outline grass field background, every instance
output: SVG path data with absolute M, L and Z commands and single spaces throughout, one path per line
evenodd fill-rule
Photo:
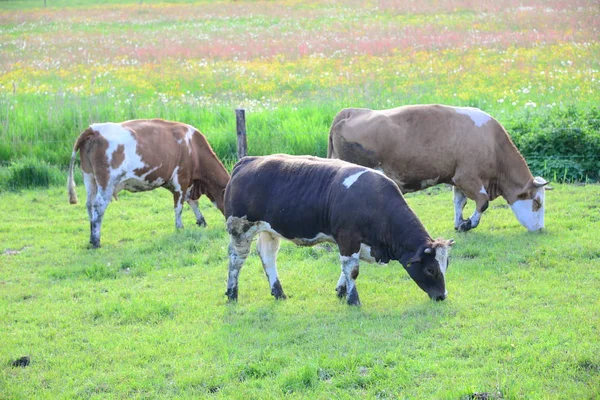
M 297 1 L 157 2 L 134 2 L 50 1 L 44 10 L 41 1 L 0 1 L 0 161 L 7 165 L 26 156 L 65 168 L 75 137 L 92 122 L 159 117 L 191 123 L 205 133 L 221 159 L 232 161 L 235 155 L 235 108 L 242 107 L 248 110 L 249 152 L 255 155 L 282 152 L 325 156 L 328 130 L 335 113 L 344 107 L 388 108 L 406 104 L 439 103 L 483 108 L 506 126 L 537 174 L 573 181 L 597 180 L 600 176 L 600 117 L 598 89 L 600 82 L 600 30 L 597 22 L 600 14 L 596 1 L 533 1 L 526 4 L 515 0 L 473 2 L 457 0 L 442 2 L 379 1 L 301 2 Z M 580 142 L 579 149 L 564 145 Z
M 597 1 L 410 1 L 404 0 L 354 1 L 135 1 L 47 0 L 0 0 L 0 398 L 289 398 L 597 399 L 600 392 L 600 199 L 600 185 L 567 185 L 556 182 L 594 182 L 600 177 L 600 27 Z M 278 303 L 271 298 L 257 254 L 253 251 L 241 274 L 239 304 L 226 304 L 227 239 L 222 215 L 204 200 L 201 206 L 209 225 L 205 230 L 195 226 L 192 212 L 184 211 L 185 230 L 175 232 L 171 196 L 163 190 L 137 194 L 122 193 L 107 209 L 100 250 L 88 250 L 89 228 L 81 183 L 78 188 L 80 205 L 68 205 L 65 170 L 75 138 L 89 123 L 155 117 L 184 121 L 199 128 L 228 167 L 235 161 L 235 107 L 247 108 L 249 154 L 287 153 L 325 155 L 328 130 L 333 116 L 343 107 L 386 108 L 419 102 L 481 107 L 505 125 L 534 172 L 551 180 L 555 190 L 547 194 L 546 229 L 540 235 L 525 232 L 501 198 L 493 202 L 476 230 L 462 235 L 453 230 L 452 193 L 444 186 L 406 197 L 432 236 L 456 239 L 447 280 L 449 299 L 431 303 L 397 263 L 386 266 L 364 265 L 358 283 L 363 307 L 354 309 L 337 300 L 334 289 L 339 273 L 339 257 L 333 247 L 300 248 L 284 242 L 279 257 L 279 273 L 289 299 Z M 12 367 L 10 362 L 26 355 L 32 358 L 28 368 Z
M 598 295 L 600 273 L 598 185 L 576 186 L 558 185 L 547 196 L 547 229 L 539 235 L 526 232 L 501 200 L 493 202 L 476 230 L 462 235 L 453 231 L 452 191 L 440 190 L 408 196 L 408 201 L 432 235 L 456 239 L 447 278 L 449 297 L 445 302 L 431 302 L 397 262 L 386 266 L 363 264 L 358 282 L 363 307 L 355 309 L 337 300 L 334 289 L 340 270 L 338 253 L 327 246 L 301 248 L 284 241 L 279 256 L 280 279 L 289 298 L 281 303 L 272 299 L 257 253 L 253 250 L 241 274 L 239 304 L 227 304 L 225 293 L 227 274 L 227 238 L 222 215 L 205 200 L 201 208 L 210 226 L 204 230 L 195 226 L 192 210 L 184 210 L 185 230 L 175 233 L 170 193 L 163 190 L 140 194 L 124 194 L 108 208 L 103 229 L 103 248 L 88 250 L 89 228 L 84 204 L 68 205 L 63 188 L 2 195 L 0 227 L 0 328 L 0 397 L 5 398 L 208 398 L 386 398 L 473 399 L 484 392 L 492 399 L 595 399 L 600 390 L 600 299 Z M 32 357 L 28 368 L 12 368 L 9 362 L 25 355 Z

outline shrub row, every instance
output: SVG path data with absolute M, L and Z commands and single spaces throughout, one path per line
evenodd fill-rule
M 499 118 L 526 159 L 534 175 L 539 175 L 556 182 L 598 182 L 600 178 L 600 108 L 582 110 L 572 106 L 567 108 L 533 112 L 528 110 L 520 114 Z M 326 157 L 327 135 L 330 121 L 339 108 L 330 106 L 315 110 L 300 110 L 302 119 L 291 110 L 285 109 L 252 113 L 248 116 L 249 150 L 251 154 L 260 155 L 280 152 L 292 154 L 310 154 Z M 0 171 L 0 189 L 9 190 L 33 187 L 41 187 L 64 183 L 72 144 L 77 134 L 65 134 L 65 132 L 79 132 L 77 125 L 71 118 L 65 118 L 55 136 L 45 136 L 37 146 L 12 146 L 4 142 L 0 154 L 5 165 Z M 235 126 L 233 112 L 219 111 L 218 123 L 212 122 L 220 132 L 204 131 L 217 154 L 230 169 L 235 160 L 236 137 L 234 133 L 223 133 L 226 125 Z M 314 133 L 307 133 L 302 129 L 308 125 Z M 44 140 L 49 137 L 60 137 L 61 140 Z M 211 113 L 205 109 L 202 114 L 206 118 Z M 188 122 L 185 115 L 180 120 Z M 302 121 L 312 119 L 307 124 Z M 165 116 L 172 119 L 177 116 Z

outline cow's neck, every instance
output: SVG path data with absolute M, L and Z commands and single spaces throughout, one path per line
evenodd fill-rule
M 533 177 L 526 162 L 507 135 L 507 143 L 505 143 L 497 154 L 501 154 L 497 161 L 497 177 L 495 181 L 491 181 L 488 193 L 491 200 L 501 195 L 505 200 L 511 204 L 516 200 L 519 193 Z
M 211 165 L 206 166 L 203 168 L 205 172 L 203 175 L 203 182 L 204 190 L 208 196 L 215 204 L 224 215 L 224 190 L 229 180 L 229 175 L 227 171 L 220 161 L 215 156 L 215 160 L 209 160 Z
M 431 237 L 426 230 L 420 221 L 410 208 L 406 205 L 406 209 L 399 213 L 395 214 L 396 218 L 392 218 L 390 233 L 392 243 L 389 244 L 392 251 L 391 258 L 400 262 L 403 266 L 407 266 L 409 260 L 416 255 L 420 248 L 425 244 L 432 241 Z
M 206 194 L 217 207 L 224 215 L 224 190 L 230 178 L 228 172 L 213 151 L 207 145 L 203 147 L 203 153 L 200 154 L 199 161 L 198 176 L 200 177 L 199 182 L 202 193 Z

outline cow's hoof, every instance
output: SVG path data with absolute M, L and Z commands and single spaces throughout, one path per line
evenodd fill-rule
M 89 248 L 95 249 L 100 248 L 100 242 L 98 241 L 90 241 L 89 246 Z
M 281 285 L 279 281 L 280 280 L 276 280 L 271 290 L 271 294 L 278 300 L 285 300 L 287 297 L 284 293 Z
M 207 225 L 206 221 L 204 220 L 206 219 L 201 219 L 203 220 L 197 220 L 196 224 L 200 227 L 206 227 Z
M 464 220 L 458 227 L 459 228 L 454 228 L 460 232 L 464 232 L 469 231 L 472 227 L 471 221 L 469 218 L 468 220 Z
M 345 297 L 347 293 L 347 289 L 345 285 L 344 286 L 340 286 L 336 287 L 336 291 L 337 297 L 341 299 Z
M 354 287 L 348 295 L 347 298 L 347 304 L 353 306 L 360 306 L 361 304 L 356 288 Z
M 237 302 L 238 298 L 238 286 L 232 288 L 228 288 L 225 294 L 228 298 L 228 301 L 231 302 Z

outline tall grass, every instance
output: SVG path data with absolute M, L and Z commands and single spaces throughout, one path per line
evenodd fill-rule
M 48 9 L 30 9 L 31 1 L 15 13 L 13 1 L 0 2 L 0 45 L 4 53 L 0 60 L 0 167 L 25 157 L 41 160 L 64 169 L 68 162 L 73 141 L 90 123 L 157 117 L 190 123 L 204 133 L 219 156 L 228 164 L 235 160 L 235 107 L 247 108 L 249 154 L 287 153 L 325 155 L 328 129 L 334 115 L 343 107 L 388 108 L 406 104 L 439 103 L 482 108 L 505 125 L 534 170 L 571 180 L 598 179 L 597 149 L 600 78 L 600 44 L 594 30 L 600 11 L 589 1 L 579 0 L 575 3 L 534 1 L 525 7 L 518 1 L 472 3 L 463 1 L 413 3 L 402 0 L 380 3 L 376 10 L 351 1 L 314 3 L 311 7 L 295 2 L 123 2 L 111 1 L 100 4 L 86 0 L 70 3 L 48 0 Z M 577 146 L 561 146 L 566 141 Z

